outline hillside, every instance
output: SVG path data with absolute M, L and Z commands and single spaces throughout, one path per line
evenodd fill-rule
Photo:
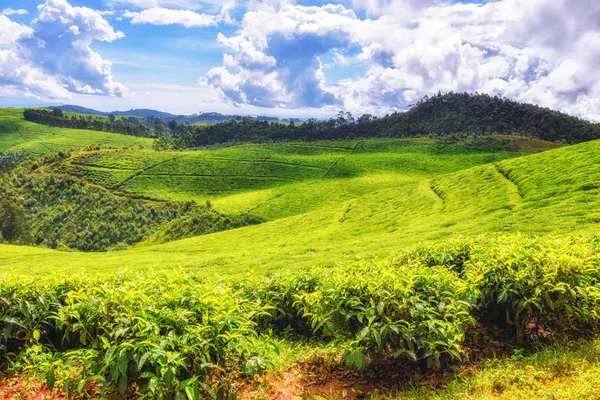
M 482 143 L 472 140 L 399 139 L 246 145 L 179 153 L 116 149 L 79 152 L 44 165 L 28 179 L 41 180 L 76 174 L 83 185 L 104 185 L 99 193 L 203 201 L 209 198 L 216 211 L 250 211 L 268 222 L 157 245 L 160 234 L 130 250 L 101 253 L 64 252 L 36 247 L 0 245 L 0 263 L 6 276 L 0 285 L 0 308 L 7 318 L 0 320 L 8 339 L 0 339 L 1 346 L 20 355 L 0 354 L 0 361 L 13 371 L 34 376 L 48 387 L 86 398 L 138 390 L 150 393 L 197 393 L 197 399 L 218 391 L 242 398 L 269 397 L 279 392 L 282 378 L 298 393 L 343 397 L 343 387 L 375 393 L 376 381 L 363 379 L 393 373 L 419 383 L 431 379 L 451 379 L 440 387 L 421 386 L 407 393 L 402 385 L 397 396 L 454 396 L 461 390 L 477 397 L 500 393 L 509 398 L 526 398 L 531 392 L 521 374 L 523 368 L 546 380 L 546 386 L 532 385 L 540 398 L 550 398 L 551 388 L 561 388 L 566 395 L 597 396 L 595 385 L 578 386 L 585 373 L 565 374 L 553 369 L 568 365 L 571 371 L 597 371 L 597 365 L 580 354 L 596 354 L 597 341 L 573 343 L 567 353 L 551 351 L 567 330 L 577 337 L 589 337 L 598 319 L 598 240 L 591 233 L 600 231 L 599 140 L 559 149 L 550 143 L 515 137 Z M 311 381 L 306 369 L 327 376 L 328 387 Z M 163 231 L 171 238 L 186 230 L 184 221 Z M 507 377 L 502 386 L 489 384 L 489 374 Z M 541 346 L 551 346 L 530 358 L 521 352 Z M 469 371 L 453 378 L 446 365 Z M 55 350 L 47 350 L 37 343 L 53 343 Z M 483 369 L 473 369 L 472 360 L 480 360 Z M 416 372 L 441 369 L 423 376 Z M 394 399 L 394 392 L 378 398 Z
M 550 398 L 558 389 L 567 398 L 595 398 L 600 389 L 583 381 L 600 366 L 583 353 L 597 355 L 597 325 L 600 320 L 600 270 L 597 234 L 600 230 L 600 140 L 569 146 L 516 135 L 454 135 L 438 138 L 374 139 L 243 144 L 188 151 L 155 151 L 127 145 L 132 136 L 55 128 L 25 122 L 16 115 L 4 117 L 16 125 L 40 130 L 36 137 L 21 137 L 9 150 L 29 149 L 33 143 L 51 143 L 58 134 L 66 135 L 60 151 L 40 157 L 13 151 L 0 158 L 2 193 L 0 231 L 9 220 L 26 221 L 34 246 L 0 244 L 0 330 L 0 371 L 9 371 L 15 381 L 0 379 L 0 396 L 11 397 L 21 388 L 77 398 L 186 396 L 190 398 L 275 398 L 284 390 L 304 398 L 358 398 L 361 391 L 381 399 L 432 397 L 449 398 L 528 398 L 534 391 L 539 398 Z M 80 144 L 101 137 L 97 146 L 64 151 L 74 132 Z M 525 378 L 524 369 L 546 383 L 542 386 Z M 376 395 L 379 387 L 390 388 L 388 393 Z M 122 140 L 108 147 L 110 137 Z
M 29 151 L 35 154 L 44 154 L 55 153 L 69 149 L 81 149 L 98 146 L 123 147 L 151 147 L 154 140 L 146 138 L 140 138 L 113 133 L 73 129 L 66 129 L 31 123 L 23 119 L 23 109 L 0 109 L 0 152 L 6 152 L 20 149 Z
M 35 254 L 43 254 L 44 261 L 36 272 L 42 274 L 49 270 L 68 270 L 74 266 L 92 271 L 118 271 L 125 265 L 135 265 L 139 268 L 184 266 L 226 275 L 243 275 L 253 268 L 265 273 L 283 268 L 293 269 L 316 265 L 332 265 L 339 262 L 388 255 L 396 249 L 422 242 L 445 240 L 456 236 L 506 232 L 537 234 L 583 233 L 598 230 L 599 222 L 595 205 L 598 200 L 595 180 L 598 173 L 598 141 L 506 160 L 489 154 L 450 150 L 448 155 L 432 155 L 438 166 L 427 161 L 427 146 L 409 141 L 373 142 L 375 152 L 364 151 L 336 163 L 342 171 L 355 170 L 361 166 L 367 170 L 353 176 L 316 180 L 308 174 L 306 182 L 291 183 L 266 181 L 271 187 L 258 186 L 242 192 L 235 181 L 224 180 L 221 195 L 213 197 L 188 186 L 189 178 L 177 173 L 153 187 L 148 180 L 130 180 L 132 189 L 140 190 L 147 196 L 205 200 L 208 196 L 216 209 L 226 213 L 248 211 L 272 222 L 163 245 L 110 254 L 67 254 L 31 249 Z M 8 268 L 17 271 L 27 265 L 27 252 L 19 251 L 19 255 L 7 250 L 0 260 Z M 242 147 L 206 151 L 212 153 L 244 151 L 249 157 L 257 146 Z M 293 156 L 307 163 L 314 156 Z M 431 168 L 430 172 L 414 160 L 421 160 Z M 329 151 L 318 160 L 333 156 Z M 275 149 L 283 145 L 268 145 Z

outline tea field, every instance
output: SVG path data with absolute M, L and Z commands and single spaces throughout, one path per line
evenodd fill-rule
M 30 151 L 36 154 L 42 154 L 53 153 L 68 149 L 83 149 L 91 146 L 132 147 L 152 147 L 152 139 L 141 138 L 105 132 L 59 128 L 36 124 L 24 120 L 22 116 L 23 109 L 0 109 L 0 152 L 22 149 Z
M 40 178 L 69 177 L 89 189 L 151 204 L 193 202 L 222 214 L 255 216 L 261 223 L 160 244 L 150 239 L 118 251 L 98 252 L 61 251 L 35 246 L 0 245 L 0 369 L 8 375 L 0 394 L 16 396 L 6 388 L 23 377 L 31 378 L 27 388 L 55 396 L 176 399 L 277 398 L 361 398 L 363 391 L 374 398 L 598 398 L 600 390 L 591 377 L 600 370 L 598 335 L 600 309 L 600 140 L 563 147 L 551 143 L 513 136 L 496 137 L 493 147 L 480 146 L 472 137 L 453 141 L 426 138 L 243 144 L 188 151 L 153 151 L 149 140 L 113 134 L 43 127 L 19 120 L 18 113 L 4 110 L 0 122 L 0 152 L 16 148 L 74 149 L 68 155 L 20 173 Z M 399 378 L 391 385 L 374 383 L 382 370 Z

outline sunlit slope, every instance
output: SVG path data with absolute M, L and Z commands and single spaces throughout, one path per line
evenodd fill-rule
M 60 165 L 54 167 L 55 172 L 74 174 L 89 181 L 130 195 L 162 200 L 205 202 L 210 199 L 217 209 L 226 213 L 248 212 L 270 220 L 295 215 L 345 201 L 378 190 L 404 185 L 407 179 L 416 182 L 425 177 L 431 177 L 523 154 L 516 151 L 473 150 L 463 145 L 446 146 L 429 139 L 396 140 L 345 141 L 305 143 L 255 144 L 189 152 L 102 151 L 76 155 Z
M 142 146 L 148 148 L 152 146 L 153 139 L 141 138 L 119 134 L 104 132 L 53 127 L 33 123 L 26 121 L 22 118 L 23 109 L 0 109 L 0 152 L 23 149 L 39 154 L 55 152 L 66 149 L 79 149 L 98 145 L 116 147 Z
M 254 274 L 319 265 L 329 265 L 354 259 L 388 255 L 399 249 L 419 242 L 441 240 L 456 236 L 512 232 L 561 234 L 600 231 L 600 196 L 595 186 L 600 173 L 600 140 L 534 155 L 474 167 L 466 170 L 430 178 L 406 175 L 398 179 L 397 185 L 373 190 L 366 194 L 302 214 L 280 219 L 267 223 L 151 247 L 142 247 L 122 252 L 95 254 L 72 253 L 4 246 L 0 252 L 0 263 L 6 271 L 26 273 L 70 273 L 83 270 L 103 273 L 116 272 L 128 267 L 141 269 L 182 267 L 201 268 L 210 276 Z

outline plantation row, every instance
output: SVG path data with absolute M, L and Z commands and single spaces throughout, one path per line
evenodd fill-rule
M 330 269 L 228 282 L 205 278 L 200 275 L 181 271 L 159 274 L 150 271 L 136 276 L 55 278 L 43 281 L 9 277 L 0 281 L 0 366 L 16 373 L 26 372 L 46 381 L 51 389 L 60 385 L 67 392 L 84 397 L 114 392 L 152 398 L 224 398 L 234 395 L 240 377 L 258 375 L 271 366 L 281 340 L 297 338 L 336 344 L 348 368 L 362 368 L 387 353 L 434 369 L 442 363 L 461 359 L 470 350 L 464 347 L 466 329 L 476 321 L 502 321 L 520 343 L 551 341 L 575 331 L 584 333 L 596 328 L 600 317 L 600 238 L 544 239 L 519 236 L 507 236 L 490 239 L 466 239 L 410 250 L 391 260 L 342 266 Z
M 34 244 L 51 248 L 74 249 L 82 251 L 101 251 L 122 249 L 145 240 L 150 240 L 156 244 L 261 223 L 260 219 L 245 214 L 225 215 L 217 212 L 207 205 L 199 205 L 193 202 L 155 202 L 119 196 L 106 189 L 88 184 L 84 181 L 71 176 L 48 174 L 36 174 L 31 171 L 68 157 L 66 152 L 31 160 L 26 152 L 0 154 L 0 242 Z

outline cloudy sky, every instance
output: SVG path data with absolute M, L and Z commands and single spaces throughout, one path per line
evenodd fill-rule
M 297 116 L 329 116 L 342 109 L 358 113 L 382 114 L 404 109 L 424 95 L 450 91 L 486 92 L 544 106 L 600 122 L 600 0 L 498 0 L 494 1 L 384 0 L 50 0 L 2 0 L 0 8 L 0 106 L 36 104 L 40 102 L 77 104 L 104 110 L 152 108 L 178 113 L 206 111 Z

